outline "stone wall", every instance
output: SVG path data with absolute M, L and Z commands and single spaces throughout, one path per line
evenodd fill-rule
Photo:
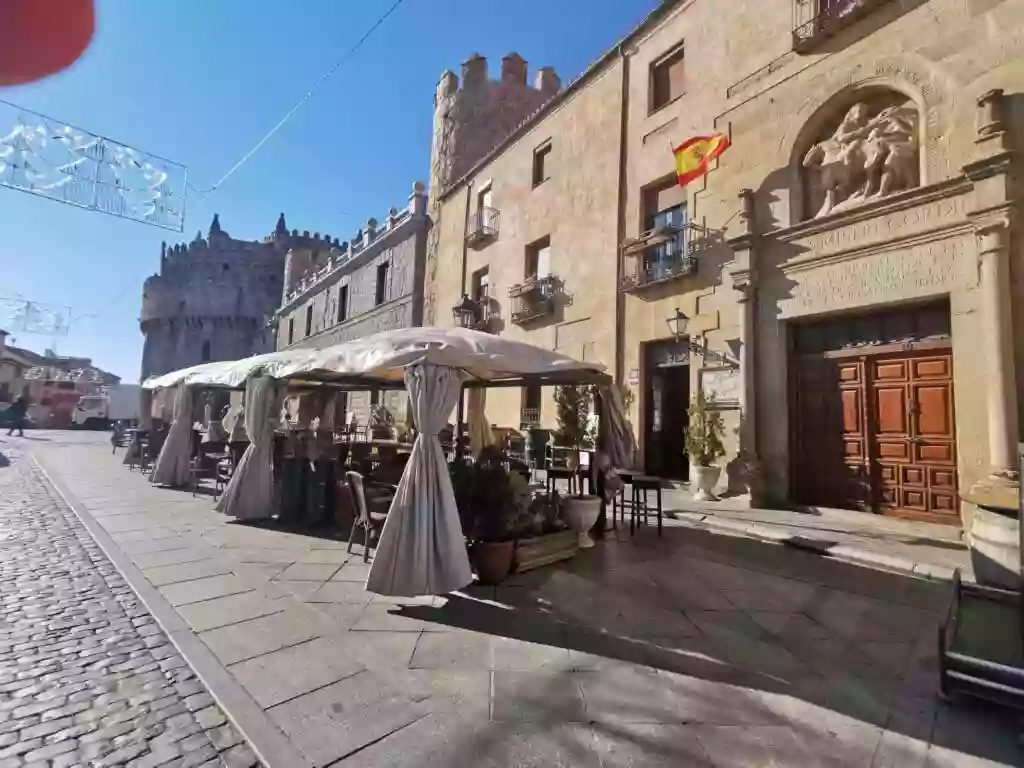
M 492 311 L 497 315 L 491 326 L 506 337 L 614 365 L 614 325 L 609 322 L 615 299 L 616 208 L 622 72 L 614 63 L 533 128 L 521 134 L 505 151 L 473 172 L 471 179 L 441 199 L 438 253 L 439 268 L 434 278 L 435 325 L 453 325 L 452 307 L 470 288 L 473 273 L 488 268 Z M 550 268 L 560 287 L 553 315 L 520 327 L 511 322 L 509 288 L 524 281 L 527 245 L 550 236 Z M 492 206 L 501 213 L 497 239 L 478 250 L 470 249 L 462 266 L 467 204 L 476 211 L 476 193 L 490 184 Z M 520 390 L 496 389 L 488 392 L 488 415 L 494 425 L 520 427 Z M 549 140 L 552 146 L 545 165 L 549 178 L 535 187 L 532 182 L 534 150 Z M 552 390 L 548 390 L 541 409 L 544 425 L 555 427 Z
M 618 50 L 625 55 L 595 69 L 536 120 L 516 131 L 512 142 L 471 176 L 475 190 L 490 180 L 502 227 L 496 242 L 469 255 L 465 275 L 489 263 L 492 293 L 504 303 L 508 286 L 522 274 L 523 248 L 539 235 L 551 235 L 553 272 L 565 269 L 571 302 L 556 323 L 528 331 L 503 326 L 503 333 L 561 349 L 556 330 L 569 320 L 583 323 L 568 331 L 569 348 L 590 349 L 626 383 L 642 381 L 644 344 L 670 336 L 665 320 L 679 308 L 690 318 L 690 338 L 708 352 L 691 359 L 691 392 L 699 387 L 700 368 L 724 357 L 748 359 L 744 381 L 757 382 L 746 394 L 749 412 L 760 404 L 755 440 L 772 494 L 786 496 L 788 482 L 787 323 L 945 295 L 952 306 L 960 487 L 970 486 L 988 463 L 985 380 L 979 351 L 978 246 L 975 230 L 985 211 L 1016 218 L 1010 201 L 1024 186 L 1018 175 L 1004 198 L 985 192 L 963 170 L 980 154 L 976 100 L 994 87 L 1005 90 L 1006 134 L 1020 148 L 1024 134 L 1024 0 L 911 0 L 875 3 L 830 36 L 794 47 L 794 0 L 740 0 L 726 4 L 683 0 L 662 5 Z M 853 102 L 880 94 L 907 101 L 915 110 L 919 187 L 813 223 L 803 223 L 814 211 L 803 211 L 804 155 L 815 142 L 830 134 Z M 705 227 L 696 274 L 625 296 L 617 319 L 614 284 L 618 273 L 616 222 L 621 219 L 624 240 L 645 230 L 644 192 L 674 179 L 672 147 L 688 138 L 716 131 L 728 135 L 733 146 L 684 192 L 689 220 Z M 474 193 L 467 184 L 441 198 L 433 302 L 439 323 L 447 323 L 451 305 L 465 288 L 461 280 L 465 211 Z M 650 108 L 652 66 L 682 44 L 686 54 L 685 93 L 659 110 Z M 1024 247 L 1016 236 L 1010 242 L 1009 286 L 1014 336 L 1024 338 Z M 528 171 L 534 146 L 553 137 L 554 181 L 532 190 Z M 493 393 L 488 412 L 497 423 L 513 422 L 518 408 L 515 393 Z M 1024 343 L 1013 344 L 1017 402 L 1024 403 Z M 435 155 L 462 141 L 435 116 Z M 622 201 L 617 173 L 619 120 L 626 124 Z M 738 450 L 739 410 L 727 412 L 731 457 Z M 636 392 L 632 423 L 644 424 L 645 394 Z M 753 329 L 744 326 L 746 307 L 757 307 Z M 613 359 L 616 337 L 621 340 L 622 360 Z
M 431 223 L 426 214 L 426 191 L 420 182 L 414 185 L 408 208 L 401 212 L 393 208 L 382 227 L 373 219 L 356 237 L 318 258 L 303 250 L 291 250 L 288 259 L 294 270 L 289 277 L 291 290 L 274 316 L 277 329 L 276 348 L 321 348 L 385 331 L 421 325 L 423 320 L 422 291 L 427 235 Z M 347 407 L 361 425 L 369 422 L 369 393 L 351 393 Z M 382 400 L 400 420 L 405 420 L 405 399 L 389 393 Z M 388 264 L 382 302 L 377 304 L 378 267 Z M 347 287 L 347 317 L 339 321 L 339 298 L 342 287 Z M 306 318 L 311 310 L 310 332 L 306 334 Z M 305 271 L 299 271 L 295 265 L 302 265 Z

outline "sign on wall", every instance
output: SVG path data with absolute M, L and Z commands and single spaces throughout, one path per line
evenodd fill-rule
M 700 369 L 699 373 L 701 390 L 706 398 L 710 399 L 713 397 L 717 406 L 724 408 L 738 408 L 742 383 L 739 368 L 731 366 L 724 366 L 720 367 L 707 367 Z

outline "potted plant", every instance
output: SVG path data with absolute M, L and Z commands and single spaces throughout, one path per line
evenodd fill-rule
M 556 414 L 558 425 L 557 438 L 562 445 L 572 448 L 568 465 L 570 469 L 577 470 L 579 451 L 587 439 L 591 405 L 593 398 L 592 387 L 584 385 L 560 385 L 555 390 Z M 564 498 L 564 506 L 567 516 L 578 537 L 579 548 L 591 548 L 594 544 L 588 532 L 594 526 L 600 513 L 601 501 L 600 497 L 586 494 L 577 494 Z
M 721 412 L 716 408 L 714 395 L 707 397 L 699 391 L 696 401 L 691 407 L 689 413 L 689 423 L 685 435 L 685 444 L 690 462 L 690 482 L 695 489 L 694 500 L 701 501 L 716 500 L 713 490 L 720 476 L 721 468 L 714 463 L 726 453 L 723 442 L 724 424 Z
M 477 464 L 455 462 L 451 470 L 457 505 L 464 532 L 470 543 L 470 555 L 480 581 L 487 584 L 497 584 L 507 577 L 512 567 L 516 535 L 514 523 L 517 514 L 514 495 L 508 473 L 502 465 L 500 453 L 490 446 L 482 451 Z

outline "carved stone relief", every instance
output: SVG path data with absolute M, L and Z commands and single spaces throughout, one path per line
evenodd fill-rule
M 869 102 L 859 102 L 850 107 L 835 131 L 809 148 L 802 161 L 805 177 L 806 211 L 815 219 L 885 197 L 893 193 L 919 186 L 918 112 L 916 106 L 900 95 L 890 94 Z M 893 104 L 894 97 L 903 102 Z

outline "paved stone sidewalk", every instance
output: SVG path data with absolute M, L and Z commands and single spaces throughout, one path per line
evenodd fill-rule
M 74 514 L 54 493 L 25 451 L 10 440 L 0 448 L 0 768 L 94 766 L 250 766 L 259 764 L 201 683 Z
M 216 514 L 211 498 L 152 486 L 139 472 L 129 472 L 98 435 L 34 432 L 33 452 L 182 650 L 271 768 L 744 768 L 762 766 L 858 768 L 965 768 L 1024 765 L 1012 716 L 968 701 L 949 706 L 937 699 L 936 629 L 947 603 L 947 584 L 857 566 L 771 543 L 668 524 L 661 539 L 651 526 L 631 537 L 626 529 L 568 562 L 511 578 L 498 588 L 473 587 L 441 598 L 402 600 L 367 594 L 361 548 L 349 556 L 338 532 L 289 531 L 270 525 L 243 525 Z

